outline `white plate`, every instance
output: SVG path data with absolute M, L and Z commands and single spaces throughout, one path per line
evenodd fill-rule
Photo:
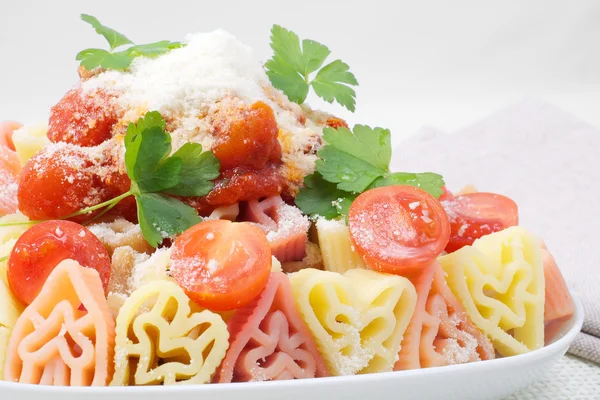
M 583 306 L 575 295 L 576 312 L 554 342 L 541 349 L 523 355 L 467 364 L 426 369 L 352 376 L 270 382 L 175 386 L 121 387 L 95 388 L 67 388 L 0 382 L 0 398 L 14 400 L 18 399 L 31 400 L 167 400 L 238 400 L 249 399 L 272 400 L 333 400 L 337 399 L 354 400 L 396 399 L 407 400 L 497 400 L 519 391 L 540 378 L 564 355 L 583 324 Z

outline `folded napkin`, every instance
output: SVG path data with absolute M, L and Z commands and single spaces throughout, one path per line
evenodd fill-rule
M 443 175 L 450 190 L 457 190 L 467 184 L 474 184 L 478 190 L 506 194 L 519 204 L 520 223 L 543 239 L 555 257 L 567 281 L 583 302 L 586 318 L 581 332 L 569 352 L 600 364 L 600 130 L 549 104 L 533 101 L 528 101 L 499 112 L 454 134 L 447 134 L 433 128 L 423 129 L 400 144 L 394 151 L 395 158 L 392 162 L 393 170 L 418 172 L 433 171 Z

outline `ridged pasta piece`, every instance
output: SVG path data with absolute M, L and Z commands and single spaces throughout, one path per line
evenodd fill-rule
M 32 225 L 22 224 L 21 225 L 5 226 L 0 226 L 0 245 L 2 245 L 11 239 L 17 239 Z M 21 213 L 17 211 L 16 213 L 4 215 L 5 216 L 0 217 L 0 225 L 8 223 L 20 223 L 29 221 L 29 219 Z
M 417 298 L 414 286 L 406 278 L 362 269 L 349 270 L 343 275 L 334 272 L 309 269 L 304 269 L 290 276 L 294 294 L 298 307 L 333 375 L 350 375 L 354 374 L 391 371 L 396 360 L 404 333 L 414 312 Z
M 215 209 L 206 219 L 213 220 L 224 219 L 232 221 L 236 221 L 237 217 L 238 217 L 240 212 L 239 207 L 239 202 L 229 206 L 222 206 Z
M 225 356 L 228 346 L 229 335 L 226 324 L 220 316 L 207 310 L 199 311 L 177 284 L 169 281 L 154 281 L 134 291 L 120 309 L 116 325 L 115 374 L 110 386 L 159 384 L 206 383 L 211 381 L 212 376 Z
M 12 139 L 21 165 L 23 165 L 36 153 L 51 143 L 47 136 L 48 126 L 46 122 L 32 124 L 26 125 L 14 131 Z
M 0 280 L 0 380 L 3 380 L 4 374 L 3 375 L 5 357 L 8 346 L 8 340 L 18 318 L 21 314 L 23 310 L 23 307 L 13 295 L 5 279 L 4 278 Z
M 11 333 L 11 329 L 7 328 L 3 326 L 0 326 L 0 380 L 4 380 L 4 367 L 6 352 L 8 348 L 8 345 Z
M 308 239 L 307 233 L 310 226 L 310 222 L 297 207 L 286 204 L 279 196 L 274 196 L 261 201 L 250 201 L 244 214 L 242 219 L 257 223 L 265 232 L 268 240 L 271 245 L 272 254 L 282 263 L 293 261 L 301 261 L 306 255 L 306 243 Z
M 475 361 L 493 359 L 495 355 L 493 346 L 489 340 L 472 322 L 463 307 L 447 286 L 441 266 L 438 262 L 434 262 L 420 271 L 416 276 L 410 278 L 417 291 L 417 303 L 415 312 L 404 336 L 400 353 L 394 369 L 399 370 L 414 369 L 450 365 Z
M 261 295 L 249 305 L 237 311 L 228 325 L 231 336 L 231 345 L 215 379 L 219 383 L 278 380 L 321 377 L 329 375 L 323 359 L 308 328 L 298 312 L 289 280 L 286 274 L 273 272 L 268 283 Z
M 107 305 L 101 280 L 97 272 L 93 269 L 82 267 L 74 260 L 64 260 L 52 271 L 38 296 L 34 300 L 23 312 L 16 322 L 9 343 L 5 362 L 4 377 L 6 381 L 35 384 L 62 386 L 105 386 L 112 376 L 113 368 L 112 360 L 114 345 L 114 323 Z
M 324 218 L 319 218 L 316 223 L 319 244 L 323 259 L 323 265 L 326 270 L 341 273 L 351 269 L 360 268 L 364 268 L 365 264 L 351 243 L 348 227 L 343 220 L 327 220 Z
M 17 189 L 18 191 L 18 177 L 20 173 L 21 166 L 16 152 L 4 146 L 0 146 L 0 216 L 15 213 L 18 208 Z
M 98 238 L 107 250 L 111 257 L 117 248 L 124 247 L 129 247 L 139 253 L 151 253 L 155 250 L 144 238 L 139 224 L 133 224 L 122 217 L 111 222 L 93 224 L 88 227 L 93 234 Z
M 540 241 L 521 227 L 512 227 L 503 231 L 494 233 L 476 240 L 472 246 L 466 246 L 456 252 L 440 257 L 439 260 L 447 276 L 448 285 L 463 305 L 472 321 L 489 337 L 498 353 L 504 356 L 516 355 L 540 348 L 544 345 L 544 308 L 545 286 Z
M 547 343 L 551 341 L 575 312 L 575 305 L 569 291 L 568 287 L 562 274 L 554 258 L 545 245 L 542 245 L 542 253 L 544 269 L 545 283 L 545 304 L 544 311 L 545 333 L 545 342 Z

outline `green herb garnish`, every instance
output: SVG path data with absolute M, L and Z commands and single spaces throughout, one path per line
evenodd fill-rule
M 132 41 L 122 34 L 112 29 L 101 24 L 98 19 L 90 15 L 82 14 L 81 19 L 89 24 L 101 35 L 107 40 L 110 50 L 91 48 L 80 51 L 76 56 L 76 60 L 81 61 L 80 65 L 89 70 L 99 67 L 107 69 L 122 70 L 128 69 L 134 59 L 139 56 L 156 57 L 165 53 L 171 50 L 183 46 L 178 42 L 162 41 L 141 45 L 135 45 Z M 115 52 L 114 50 L 125 45 L 133 45 L 125 50 Z
M 274 52 L 272 58 L 265 63 L 267 74 L 273 86 L 283 91 L 291 101 L 301 104 L 305 101 L 311 85 L 317 95 L 330 103 L 335 101 L 351 111 L 355 111 L 355 100 L 356 94 L 352 86 L 359 86 L 356 78 L 349 70 L 349 66 L 340 60 L 336 60 L 322 67 L 330 52 L 327 47 L 315 41 L 304 39 L 301 44 L 299 37 L 294 33 L 278 25 L 274 25 L 271 31 L 271 47 Z M 311 79 L 311 75 L 316 72 L 316 76 Z
M 125 164 L 127 173 L 132 182 L 130 190 L 112 199 L 78 211 L 60 219 L 67 219 L 101 210 L 90 222 L 95 221 L 113 208 L 123 199 L 134 195 L 137 204 L 138 218 L 143 236 L 153 247 L 157 247 L 166 238 L 180 233 L 201 221 L 195 209 L 171 196 L 204 196 L 212 190 L 214 185 L 212 181 L 219 176 L 220 162 L 211 151 L 203 152 L 200 143 L 186 143 L 171 156 L 171 136 L 165 129 L 166 124 L 159 112 L 149 112 L 136 123 L 130 123 L 124 140 L 125 148 Z M 45 221 L 20 221 L 0 224 L 0 226 L 25 225 L 36 224 Z
M 391 172 L 389 168 L 392 152 L 390 131 L 382 128 L 373 128 L 363 125 L 356 125 L 352 131 L 343 127 L 336 129 L 326 127 L 323 131 L 323 138 L 326 143 L 318 153 L 319 158 L 316 162 L 316 173 L 305 178 L 305 187 L 301 189 L 295 201 L 297 206 L 306 214 L 313 216 L 321 216 L 331 219 L 346 215 L 353 200 L 361 193 L 372 188 L 395 185 L 409 185 L 421 188 L 437 198 L 443 193 L 444 180 L 440 175 L 428 172 L 424 173 Z

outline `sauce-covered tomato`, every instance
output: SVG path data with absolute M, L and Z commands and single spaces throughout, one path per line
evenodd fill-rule
M 264 168 L 269 161 L 281 161 L 281 149 L 278 139 L 278 126 L 272 109 L 266 104 L 260 101 L 246 108 L 231 109 L 225 108 L 215 115 L 213 124 L 216 141 L 212 151 L 220 161 L 222 171 L 239 167 L 248 167 L 257 170 Z
M 184 202 L 197 209 L 200 215 L 206 216 L 212 212 L 217 207 L 230 205 L 242 201 L 256 200 L 264 197 L 268 197 L 280 194 L 283 189 L 285 182 L 278 165 L 269 164 L 264 168 L 257 171 L 252 169 L 244 168 L 237 168 L 224 171 L 216 181 L 213 189 L 207 196 L 182 198 Z
M 220 311 L 237 309 L 246 305 L 259 295 L 266 285 L 270 274 L 272 261 L 270 246 L 263 232 L 257 227 L 248 223 L 238 223 L 225 220 L 212 220 L 203 222 L 185 231 L 174 243 L 171 258 L 171 270 L 173 277 L 193 301 L 206 308 Z
M 100 178 L 95 175 L 92 168 L 92 162 L 82 150 L 65 145 L 52 145 L 39 152 L 30 159 L 23 168 L 20 178 L 18 190 L 19 210 L 33 220 L 59 219 L 85 208 L 109 200 L 111 196 L 102 183 Z
M 39 293 L 46 280 L 54 268 L 63 260 L 72 259 L 85 267 L 92 268 L 98 271 L 105 291 L 108 286 L 111 270 L 110 258 L 106 250 L 97 237 L 84 227 L 76 223 L 68 221 L 48 221 L 34 226 L 25 232 L 17 241 L 10 255 L 8 262 L 7 276 L 10 287 L 16 298 L 25 305 L 30 304 Z
M 428 193 L 416 187 L 399 185 L 368 190 L 357 197 L 352 204 L 349 211 L 348 220 L 351 241 L 369 268 L 382 272 L 400 274 L 409 274 L 417 271 L 437 258 L 448 242 L 450 231 L 448 219 L 440 202 Z
M 112 136 L 111 129 L 117 121 L 117 116 L 108 95 L 104 92 L 98 91 L 85 95 L 80 87 L 69 91 L 51 110 L 49 122 L 48 138 L 53 142 L 64 142 L 86 147 L 95 146 L 102 143 Z

